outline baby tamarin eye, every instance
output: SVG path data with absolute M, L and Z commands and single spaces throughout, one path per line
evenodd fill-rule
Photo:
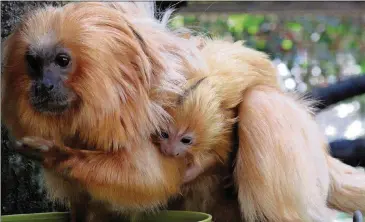
M 190 137 L 184 137 L 180 140 L 181 142 L 182 143 L 186 145 L 191 145 L 192 143 L 192 138 Z
M 168 133 L 164 132 L 161 132 L 160 137 L 164 139 L 168 139 L 169 137 Z

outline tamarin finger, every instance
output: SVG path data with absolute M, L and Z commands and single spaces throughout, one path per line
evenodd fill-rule
M 36 147 L 39 149 L 34 149 L 30 146 L 19 141 L 12 142 L 14 143 L 9 142 L 9 146 L 13 147 L 15 151 L 24 156 L 28 158 L 38 162 L 42 162 L 44 161 L 44 157 L 41 150 L 47 147 Z
M 26 157 L 38 162 L 42 163 L 44 167 L 53 168 L 58 167 L 62 163 L 66 161 L 70 158 L 72 154 L 72 150 L 68 148 L 64 147 L 62 149 L 53 142 L 41 138 L 35 137 L 25 137 L 20 141 L 15 141 L 14 146 L 15 150 Z M 64 170 L 61 171 L 64 172 Z

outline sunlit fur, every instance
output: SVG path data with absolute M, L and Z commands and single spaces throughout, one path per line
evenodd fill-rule
M 333 214 L 328 206 L 334 209 L 351 213 L 357 209 L 365 211 L 365 174 L 331 157 L 328 153 L 326 140 L 318 125 L 313 118 L 312 107 L 314 102 L 294 94 L 285 93 L 280 90 L 272 64 L 264 54 L 238 45 L 242 43 L 234 44 L 208 40 L 202 48 L 202 52 L 208 64 L 212 80 L 216 85 L 218 94 L 222 95 L 225 108 L 234 107 L 240 102 L 238 107 L 239 129 L 239 149 L 236 160 L 235 177 L 243 221 L 329 221 Z M 202 195 L 198 195 L 190 210 L 201 210 L 204 204 L 198 204 Z M 206 187 L 211 187 L 211 183 L 205 183 Z M 209 194 L 204 197 L 209 200 Z M 204 193 L 204 188 L 199 191 Z M 196 186 L 195 191 L 200 189 Z
M 209 67 L 209 75 L 214 76 L 209 79 L 215 84 L 219 94 L 223 97 L 222 103 L 224 108 L 231 108 L 236 107 L 242 100 L 242 94 L 248 89 L 254 86 L 261 85 L 271 86 L 277 88 L 278 84 L 276 76 L 276 70 L 272 63 L 264 53 L 251 49 L 243 45 L 242 41 L 232 43 L 220 40 L 215 40 L 203 39 L 203 46 L 201 51 L 205 60 Z
M 48 7 L 32 12 L 26 16 L 5 43 L 4 71 L 2 77 L 2 120 L 16 139 L 26 136 L 36 136 L 55 140 L 59 143 L 91 150 L 102 150 L 115 153 L 115 156 L 97 155 L 92 162 L 82 163 L 74 169 L 84 179 L 83 183 L 94 197 L 130 208 L 152 208 L 166 201 L 169 196 L 178 193 L 181 173 L 179 168 L 169 166 L 176 165 L 176 161 L 163 157 L 149 140 L 150 134 L 161 128 L 170 118 L 162 107 L 169 104 L 170 94 L 179 94 L 187 76 L 203 68 L 199 58 L 194 56 L 196 48 L 190 47 L 191 43 L 168 33 L 163 26 L 151 17 L 151 13 L 144 13 L 143 4 L 124 3 L 70 3 L 61 8 Z M 43 115 L 33 110 L 28 101 L 28 93 L 30 82 L 26 72 L 24 57 L 27 47 L 47 47 L 57 42 L 70 49 L 75 66 L 66 83 L 77 94 L 78 98 L 69 110 L 60 115 L 54 116 Z M 52 197 L 58 199 L 78 199 L 79 186 L 65 181 L 51 171 L 46 171 L 46 179 Z M 93 176 L 115 185 L 111 188 L 99 183 L 93 183 Z M 138 177 L 133 171 L 143 167 L 139 180 L 142 188 L 132 182 Z M 128 13 L 123 13 L 121 8 L 128 8 Z M 144 166 L 155 166 L 148 169 Z M 106 156 L 110 160 L 103 161 Z M 121 167 L 125 171 L 118 172 Z

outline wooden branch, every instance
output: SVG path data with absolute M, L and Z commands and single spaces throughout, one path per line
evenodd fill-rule
M 336 104 L 336 103 L 352 97 L 360 95 L 365 94 L 365 75 L 355 76 L 350 78 L 325 87 L 319 87 L 315 88 L 308 94 L 310 98 L 312 98 L 320 102 L 317 106 L 318 111 L 322 110 L 326 108 L 331 105 Z
M 358 139 L 354 140 L 337 140 L 330 143 L 330 152 L 333 157 L 337 158 L 343 162 L 347 164 L 355 167 L 360 166 L 365 167 L 365 139 Z

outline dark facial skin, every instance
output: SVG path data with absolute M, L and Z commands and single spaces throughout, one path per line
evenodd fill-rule
M 56 47 L 52 48 L 39 50 L 30 48 L 25 56 L 25 62 L 27 66 L 28 75 L 31 79 L 30 98 L 30 103 L 36 111 L 46 114 L 59 114 L 66 110 L 70 105 L 71 101 L 75 98 L 75 94 L 70 89 L 65 86 L 65 82 L 72 70 L 73 63 L 70 52 L 66 49 L 61 47 Z

